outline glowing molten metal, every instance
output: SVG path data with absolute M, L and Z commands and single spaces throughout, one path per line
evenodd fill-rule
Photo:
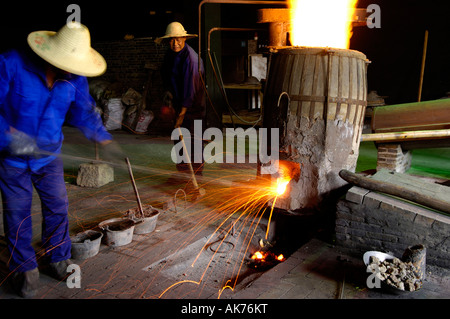
M 288 179 L 284 179 L 278 178 L 276 184 L 276 190 L 275 192 L 277 195 L 278 196 L 282 195 L 286 190 L 288 184 L 290 180 Z
M 251 257 L 251 259 L 262 262 L 265 262 L 267 258 L 276 260 L 280 262 L 284 261 L 285 260 L 285 256 L 284 258 L 283 254 L 278 255 L 278 256 L 270 252 L 266 252 L 256 251 Z
M 295 46 L 326 47 L 349 49 L 349 45 L 352 34 L 352 20 L 358 0 L 289 0 L 291 9 L 291 33 L 290 37 L 291 43 Z
M 260 251 L 257 251 L 252 257 L 252 259 L 256 259 L 261 260 L 265 257 L 264 256 Z

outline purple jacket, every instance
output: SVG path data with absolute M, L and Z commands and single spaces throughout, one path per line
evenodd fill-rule
M 164 88 L 172 93 L 174 97 L 173 104 L 174 108 L 178 113 L 183 106 L 188 109 L 185 117 L 192 119 L 202 119 L 205 115 L 206 102 L 205 97 L 205 90 L 200 76 L 204 76 L 204 69 L 202 61 L 201 64 L 200 75 L 198 64 L 198 55 L 187 43 L 180 52 L 176 53 L 170 50 L 166 53 L 161 72 L 163 80 Z

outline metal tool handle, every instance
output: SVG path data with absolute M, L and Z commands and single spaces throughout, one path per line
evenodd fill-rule
M 130 162 L 128 158 L 129 157 L 125 158 L 128 168 L 132 183 L 136 197 L 140 211 L 141 215 L 144 216 L 144 214 L 140 198 L 136 184 L 134 178 Z
M 197 189 L 199 188 L 198 185 L 195 175 L 188 152 L 187 153 L 187 148 L 185 143 L 184 140 L 181 129 L 182 128 L 178 127 L 180 138 L 182 142 L 183 148 L 186 155 L 186 160 L 188 164 L 189 168 L 190 171 L 192 176 L 193 182 L 194 187 Z

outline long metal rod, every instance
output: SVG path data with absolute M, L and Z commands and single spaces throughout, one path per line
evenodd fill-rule
M 138 191 L 134 178 L 130 162 L 128 158 L 128 157 L 125 159 L 127 164 L 133 187 L 136 197 L 138 205 L 142 218 L 144 217 L 144 214 L 142 205 Z
M 373 141 L 397 141 L 417 139 L 435 138 L 439 138 L 450 137 L 450 129 L 445 129 L 443 130 L 434 130 L 412 131 L 400 132 L 384 133 L 362 134 L 360 142 Z
M 193 169 L 192 164 L 190 158 L 190 154 L 188 154 L 187 149 L 182 132 L 180 127 L 178 127 L 179 135 L 182 142 L 183 149 L 184 149 L 185 158 L 188 164 L 191 175 L 192 176 L 193 184 L 196 190 L 200 189 L 199 188 L 196 178 L 195 173 Z

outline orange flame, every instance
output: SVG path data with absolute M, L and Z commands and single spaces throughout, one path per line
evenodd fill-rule
M 284 255 L 282 254 L 278 255 L 278 256 L 272 253 L 268 252 L 265 253 L 260 251 L 256 251 L 251 257 L 251 259 L 260 261 L 264 262 L 268 256 L 269 258 L 275 259 L 280 262 L 284 261 L 285 259 Z
M 279 196 L 283 194 L 285 192 L 290 181 L 290 179 L 284 178 L 277 178 L 276 185 L 274 186 L 276 195 Z
M 255 259 L 261 260 L 264 259 L 264 256 L 262 252 L 258 251 L 256 251 L 252 256 L 252 257 L 250 258 Z
M 345 49 L 349 49 L 350 39 L 352 35 L 352 20 L 358 0 L 289 0 L 291 9 L 291 32 L 290 37 L 291 43 L 295 46 L 329 47 Z

